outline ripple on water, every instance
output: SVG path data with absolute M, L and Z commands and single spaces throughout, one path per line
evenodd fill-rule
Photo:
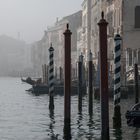
M 28 94 L 25 90 L 30 88 L 30 86 L 26 84 L 22 84 L 19 78 L 1 78 L 0 81 L 1 88 L 0 95 L 0 140 L 50 140 L 63 140 L 64 116 L 64 96 L 55 96 L 54 100 L 55 104 L 55 108 L 53 113 L 48 110 L 49 102 L 49 96 L 47 95 L 35 96 L 31 94 Z M 89 116 L 88 111 L 88 97 L 86 96 L 83 97 L 83 101 L 82 114 L 78 113 L 78 100 L 77 96 L 71 96 L 71 135 L 73 140 L 100 140 L 101 127 L 100 112 L 100 103 L 98 100 L 94 100 L 93 105 L 93 116 Z M 126 110 L 130 108 L 130 107 L 134 102 L 133 98 L 121 100 L 122 108 L 121 107 L 122 117 L 122 128 L 116 130 L 112 128 L 113 105 L 112 101 L 110 99 L 110 134 L 111 140 L 140 140 L 140 129 L 138 128 L 128 127 L 126 123 L 125 114 Z

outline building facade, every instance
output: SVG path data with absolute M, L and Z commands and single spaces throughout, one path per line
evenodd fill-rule
M 101 18 L 101 12 L 104 11 L 105 17 L 105 18 L 109 24 L 108 25 L 108 30 L 107 34 L 108 40 L 108 58 L 109 68 L 112 72 L 113 71 L 114 67 L 114 37 L 118 32 L 122 37 L 122 49 L 121 47 L 122 54 L 121 58 L 122 62 L 122 72 L 129 71 L 134 64 L 134 58 L 136 57 L 138 61 L 139 64 L 140 62 L 140 54 L 139 50 L 140 46 L 139 47 L 140 26 L 140 1 L 138 0 L 92 0 L 90 1 L 91 5 L 92 6 L 88 7 L 88 0 L 84 0 L 82 4 L 82 27 L 85 27 L 83 31 L 84 31 L 83 38 L 83 45 L 85 49 L 88 53 L 89 50 L 87 49 L 91 49 L 93 53 L 93 61 L 96 67 L 98 62 L 99 44 L 99 31 L 97 23 L 98 23 Z M 90 10 L 91 14 L 91 25 L 87 24 L 90 19 L 88 17 L 87 19 L 89 10 Z M 86 46 L 88 45 L 88 37 L 89 39 L 90 37 L 91 41 L 90 47 Z M 90 26 L 92 32 L 88 33 L 88 27 L 86 26 Z
M 82 11 L 79 11 L 71 15 L 65 17 L 60 20 L 57 19 L 56 23 L 52 26 L 47 28 L 43 37 L 41 40 L 34 43 L 32 49 L 32 59 L 36 70 L 40 73 L 41 71 L 41 65 L 44 64 L 48 64 L 49 58 L 49 54 L 48 50 L 50 46 L 51 42 L 54 49 L 54 63 L 55 69 L 62 67 L 63 69 L 64 63 L 64 36 L 63 34 L 66 29 L 66 24 L 69 23 L 69 27 L 72 33 L 71 40 L 71 52 L 72 56 L 71 59 L 72 67 L 76 67 L 77 55 L 77 29 L 81 26 L 82 20 Z

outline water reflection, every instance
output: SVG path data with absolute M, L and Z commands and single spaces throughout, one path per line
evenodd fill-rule
M 138 136 L 139 132 L 139 128 L 135 128 L 133 133 L 132 134 L 133 140 L 139 140 L 139 134 Z
M 33 140 L 72 140 L 100 140 L 101 127 L 100 116 L 100 102 L 95 100 L 94 99 L 93 106 L 93 115 L 88 114 L 88 100 L 86 96 L 84 97 L 82 107 L 82 112 L 78 114 L 77 104 L 78 100 L 78 96 L 72 96 L 72 101 L 71 105 L 72 111 L 71 125 L 67 125 L 64 130 L 64 116 L 62 112 L 64 111 L 64 100 L 63 96 L 55 96 L 55 108 L 54 112 L 49 111 L 48 107 L 49 97 L 48 95 L 35 96 L 32 94 L 26 94 L 25 90 L 30 88 L 30 86 L 25 84 L 21 84 L 20 79 L 15 78 L 1 78 L 0 81 L 1 88 L 0 99 L 0 140 L 4 139 L 5 140 L 18 140 L 22 139 Z M 125 113 L 134 103 L 133 97 L 126 99 L 122 99 L 121 103 L 122 123 L 122 128 L 116 129 L 110 129 L 110 140 L 140 140 L 140 128 L 128 127 L 126 123 Z M 110 128 L 112 128 L 113 103 L 110 99 Z
M 113 130 L 113 134 L 116 139 L 114 140 L 123 140 L 122 137 L 122 128 L 120 127 L 121 128 L 117 128 Z
M 54 110 L 49 110 L 50 124 L 49 125 L 50 135 L 50 139 L 53 140 L 58 140 L 58 134 L 55 134 L 54 131 L 55 118 L 54 114 Z
M 93 128 L 95 124 L 94 123 L 92 113 L 90 113 L 89 116 L 89 123 L 88 121 L 89 133 L 88 131 L 89 135 L 87 137 L 88 140 L 92 140 L 94 136 L 93 132 Z
M 77 134 L 78 133 L 77 137 L 80 138 L 81 138 L 83 134 L 81 132 L 83 131 L 82 127 L 83 127 L 82 121 L 83 119 L 82 112 L 79 112 L 78 114 L 77 125 L 77 130 L 78 128 L 77 132 L 78 130 Z
M 64 140 L 71 140 L 71 126 L 70 121 L 65 121 L 64 126 L 64 138 L 63 136 Z

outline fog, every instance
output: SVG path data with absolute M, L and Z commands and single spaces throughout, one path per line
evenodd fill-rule
M 31 44 L 36 41 L 40 40 L 44 34 L 44 30 L 46 30 L 48 26 L 52 26 L 56 21 L 57 18 L 62 19 L 63 17 L 74 13 L 81 9 L 82 0 L 0 0 L 0 76 L 19 76 L 25 73 L 26 71 L 26 77 L 28 71 L 30 76 L 31 75 L 32 69 L 32 65 L 30 55 L 31 57 Z
M 29 43 L 30 43 L 37 40 L 41 37 L 43 33 L 46 28 L 54 23 L 57 17 L 61 18 L 68 15 L 81 9 L 81 6 L 82 0 L 0 0 L 0 34 L 5 34 L 16 38 L 19 37 Z

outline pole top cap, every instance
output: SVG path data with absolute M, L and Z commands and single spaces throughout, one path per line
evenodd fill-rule
M 101 14 L 101 18 L 104 19 L 104 12 L 102 10 Z
M 108 23 L 104 18 L 104 12 L 102 10 L 101 14 L 101 18 L 98 24 L 99 26 L 102 25 L 107 26 L 108 24 Z
M 81 51 L 81 55 L 79 57 L 79 62 L 83 62 L 83 57 L 84 57 Z
M 49 50 L 50 52 L 54 51 L 54 47 L 53 49 L 52 44 L 51 42 Z
M 92 61 L 92 54 L 91 50 L 90 50 L 88 58 L 89 61 Z
M 116 34 L 114 38 L 115 42 L 117 40 L 122 40 L 121 36 L 118 34 Z
M 66 34 L 70 34 L 71 36 L 72 33 L 69 28 L 69 24 L 67 22 L 66 27 L 66 29 L 64 33 L 63 32 L 64 36 Z

